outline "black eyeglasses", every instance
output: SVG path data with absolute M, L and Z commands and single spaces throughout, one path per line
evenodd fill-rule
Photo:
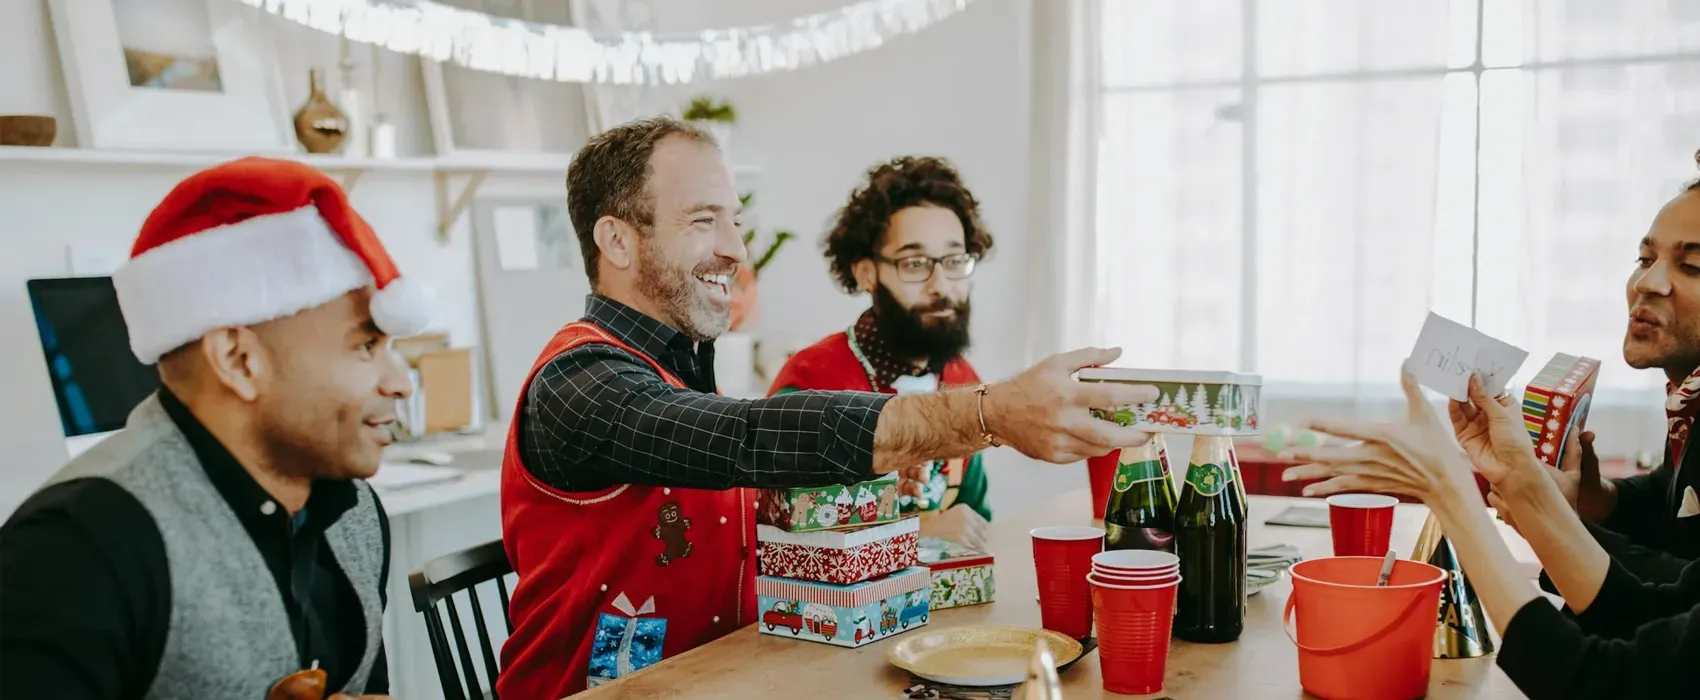
M 935 267 L 942 268 L 945 279 L 956 280 L 966 279 L 973 274 L 979 255 L 968 253 L 957 253 L 940 257 L 934 257 L 923 255 L 910 256 L 894 259 L 879 257 L 875 258 L 896 268 L 898 280 L 909 283 L 919 283 L 929 281 Z

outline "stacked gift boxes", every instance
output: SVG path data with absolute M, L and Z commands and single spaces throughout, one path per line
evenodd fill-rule
M 1561 354 L 1554 356 L 1526 387 L 1522 407 L 1526 427 L 1535 445 L 1537 455 L 1549 466 L 1558 467 L 1562 465 L 1563 453 L 1567 438 L 1572 432 L 1580 432 L 1585 424 L 1600 365 L 1598 360 Z
M 856 648 L 924 624 L 929 620 L 931 575 L 926 567 L 917 566 L 918 517 L 899 517 L 896 474 L 872 481 L 847 485 L 767 490 L 762 493 L 758 517 L 758 626 L 762 633 Z

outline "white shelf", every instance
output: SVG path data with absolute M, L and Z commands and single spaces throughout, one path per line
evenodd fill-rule
M 371 172 L 429 172 L 434 177 L 439 241 L 447 243 L 453 225 L 471 204 L 479 188 L 490 174 L 507 174 L 565 176 L 570 159 L 570 155 L 497 151 L 460 153 L 444 157 L 422 157 L 383 159 L 287 152 L 253 154 L 301 161 L 328 173 L 340 176 L 342 187 L 351 192 L 364 173 Z M 0 163 L 45 164 L 188 168 L 210 167 L 248 154 L 221 152 L 164 152 L 16 146 L 0 146 Z M 761 169 L 754 167 L 733 167 L 735 178 L 759 177 Z
M 255 155 L 299 160 L 325 171 L 476 172 L 516 174 L 565 175 L 570 159 L 570 155 L 515 152 L 478 152 L 439 157 L 415 157 L 388 159 L 350 157 L 292 152 L 255 153 Z M 166 152 L 44 147 L 0 146 L 0 163 L 55 163 L 85 165 L 158 167 L 206 167 L 237 158 L 245 154 L 221 152 Z M 737 166 L 732 169 L 737 177 L 758 177 L 762 169 L 752 166 Z
M 215 152 L 165 152 L 42 147 L 0 146 L 0 163 L 54 163 L 90 165 L 161 167 L 206 167 L 231 160 L 246 154 Z M 324 170 L 347 170 L 432 171 L 436 169 L 436 160 L 431 158 L 373 159 L 289 152 L 253 154 L 302 161 Z

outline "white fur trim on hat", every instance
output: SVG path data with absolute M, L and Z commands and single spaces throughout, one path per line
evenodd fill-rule
M 404 275 L 396 278 L 373 296 L 370 303 L 370 312 L 376 325 L 388 335 L 398 337 L 415 335 L 425 330 L 430 320 L 433 292 L 430 286 Z
M 288 212 L 251 218 L 238 223 L 208 229 L 155 248 L 132 259 L 114 274 L 113 280 L 135 355 L 143 364 L 154 364 L 162 355 L 218 328 L 254 324 L 285 317 L 323 304 L 374 281 L 367 267 L 332 231 L 313 205 Z

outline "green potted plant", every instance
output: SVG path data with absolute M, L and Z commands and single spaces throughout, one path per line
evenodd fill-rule
M 706 95 L 699 95 L 691 100 L 683 112 L 683 119 L 711 133 L 719 144 L 728 161 L 731 161 L 731 144 L 732 128 L 737 119 L 736 111 L 729 101 L 715 99 Z
M 771 242 L 760 252 L 756 252 L 755 241 L 759 232 L 752 228 L 744 231 L 743 240 L 750 256 L 745 264 L 740 266 L 734 278 L 732 288 L 731 331 L 737 331 L 754 317 L 759 301 L 759 291 L 757 281 L 762 270 L 769 265 L 779 251 L 796 236 L 793 232 L 785 230 L 776 231 Z M 753 197 L 753 193 L 740 196 L 741 202 L 747 210 Z

